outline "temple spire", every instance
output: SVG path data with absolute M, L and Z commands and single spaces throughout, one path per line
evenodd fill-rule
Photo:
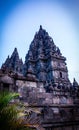
M 54 44 L 53 40 L 49 35 L 47 31 L 46 33 L 46 30 L 42 28 L 42 26 L 41 24 L 39 30 L 35 35 L 33 41 L 32 40 L 27 56 L 26 54 L 25 63 L 26 72 L 25 76 L 27 76 L 29 72 L 29 66 L 31 70 L 31 72 L 33 72 L 35 76 L 36 74 L 36 76 L 39 82 L 40 81 L 45 83 L 47 80 L 48 86 L 50 86 L 49 83 L 53 86 L 53 84 L 57 83 L 56 84 L 58 85 L 67 86 L 67 84 L 70 85 L 70 82 L 68 78 L 68 73 L 65 61 L 66 59 L 66 58 L 62 56 L 60 49 Z
M 19 55 L 17 49 L 18 48 L 15 48 L 10 58 L 9 55 L 5 62 L 2 66 L 2 69 L 4 67 L 9 70 L 13 70 L 11 71 L 22 73 L 22 68 L 23 70 L 22 66 L 23 68 L 23 63 L 21 59 L 20 60 Z

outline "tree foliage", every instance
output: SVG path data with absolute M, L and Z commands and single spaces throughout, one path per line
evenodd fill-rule
M 25 116 L 24 112 L 24 108 L 20 103 L 16 103 L 16 100 L 15 102 L 11 102 L 12 100 L 18 96 L 20 96 L 16 93 L 12 93 L 2 92 L 0 94 L 0 130 L 31 130 L 31 129 L 29 126 L 28 128 L 26 124 L 25 126 L 25 122 L 24 119 L 25 121 L 24 116 Z

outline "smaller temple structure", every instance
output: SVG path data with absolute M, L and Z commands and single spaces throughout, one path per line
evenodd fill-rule
M 18 53 L 17 48 L 15 48 L 10 58 L 9 56 L 8 56 L 4 64 L 3 64 L 1 68 L 3 69 L 7 69 L 5 70 L 9 71 L 7 70 L 12 71 L 22 74 L 23 68 L 23 63 L 22 59 L 19 58 L 19 54 Z

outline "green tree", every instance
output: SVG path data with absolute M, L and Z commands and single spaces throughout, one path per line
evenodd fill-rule
M 24 115 L 24 110 L 23 106 L 19 103 L 20 104 L 16 103 L 16 99 L 15 102 L 12 103 L 11 101 L 18 96 L 20 96 L 16 93 L 10 93 L 4 92 L 0 92 L 0 130 L 31 130 L 31 128 L 27 127 L 28 126 L 24 124 L 26 124 L 24 120 L 26 119 L 24 119 L 25 113 Z

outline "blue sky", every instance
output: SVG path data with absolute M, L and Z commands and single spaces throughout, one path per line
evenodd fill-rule
M 42 25 L 45 30 L 46 28 L 46 30 L 53 39 L 55 43 L 60 49 L 64 57 L 65 56 L 67 59 L 67 64 L 69 72 L 69 78 L 72 82 L 74 76 L 79 83 L 79 66 L 78 68 L 79 60 L 78 52 L 79 44 L 79 0 L 0 0 L 0 67 L 5 60 L 8 55 L 11 55 L 15 47 L 17 46 L 20 57 L 22 57 L 23 61 L 25 60 L 25 56 L 29 48 L 29 46 L 37 30 L 38 31 L 39 30 L 39 26 Z

